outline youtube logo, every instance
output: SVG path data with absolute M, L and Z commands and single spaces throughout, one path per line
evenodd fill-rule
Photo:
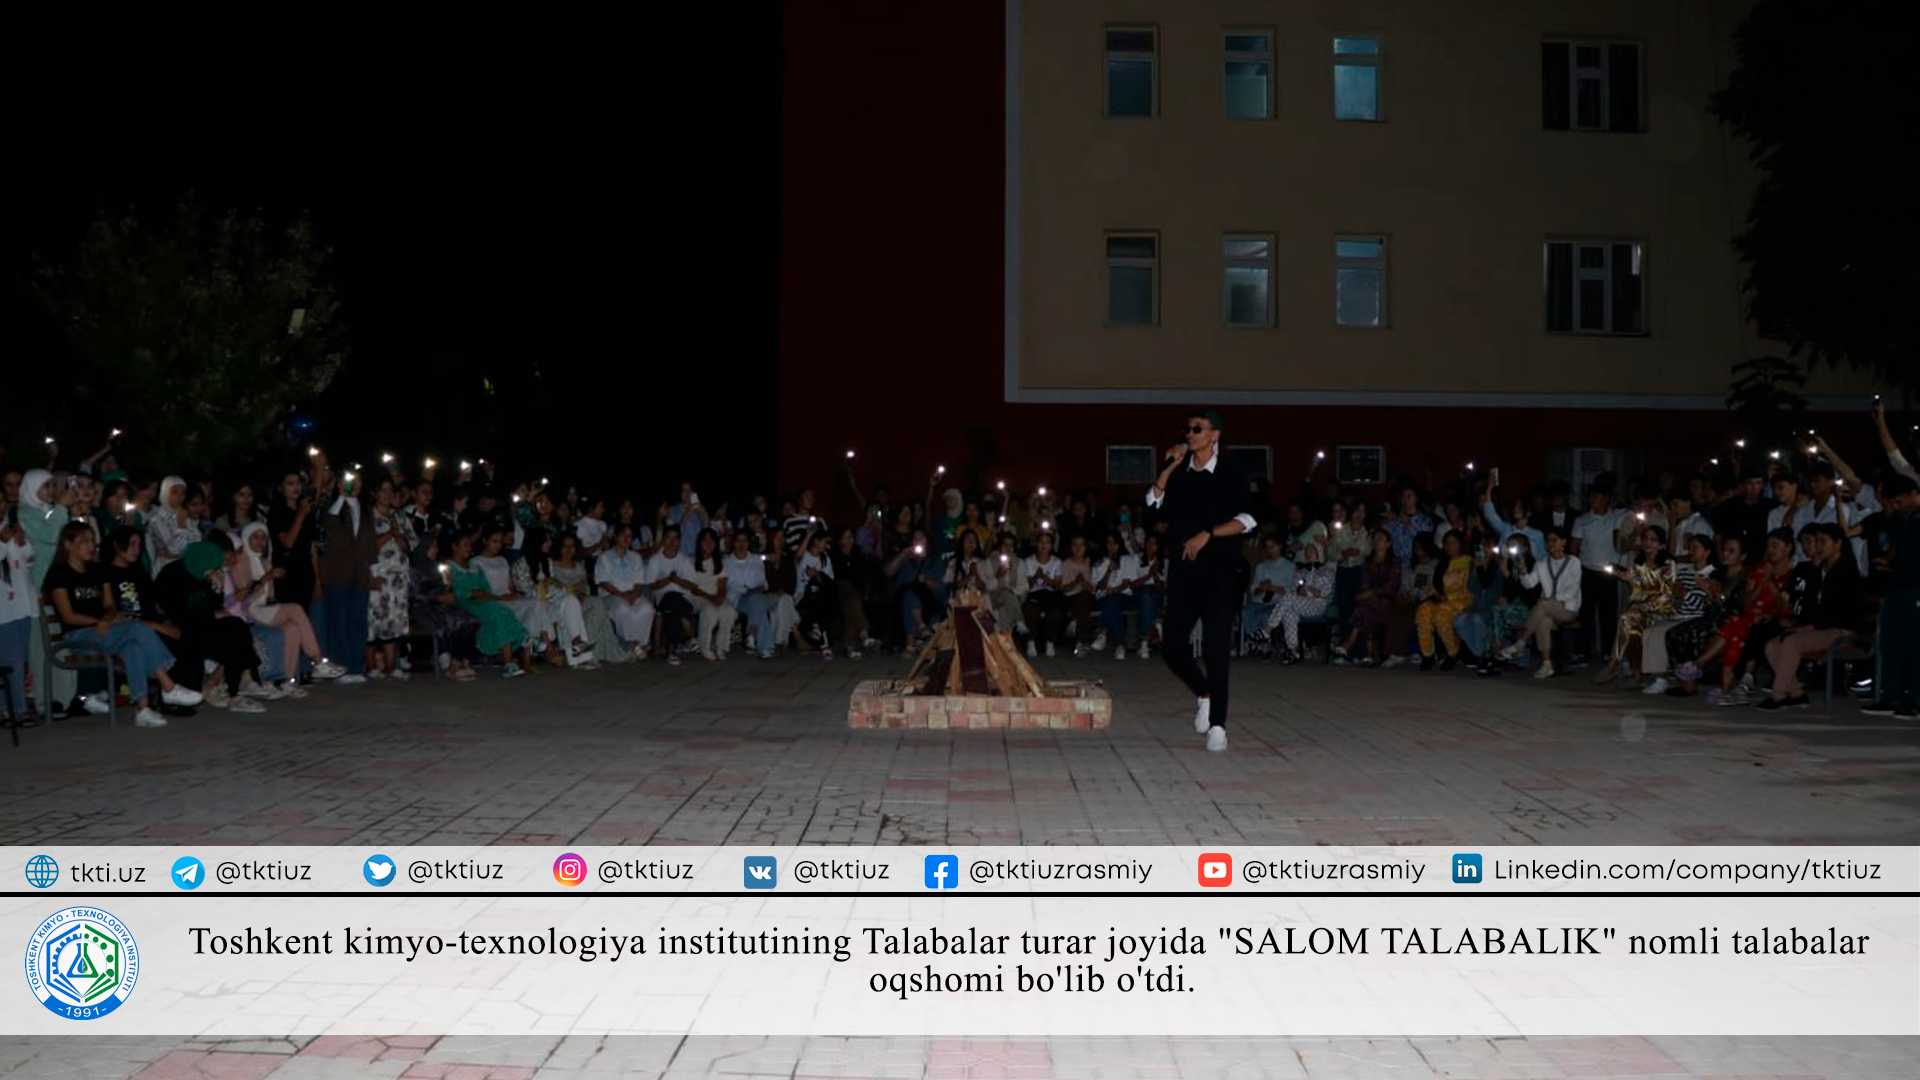
M 1205 887 L 1225 887 L 1231 885 L 1233 874 L 1233 862 L 1231 854 L 1214 852 L 1200 854 L 1198 861 L 1198 885 Z

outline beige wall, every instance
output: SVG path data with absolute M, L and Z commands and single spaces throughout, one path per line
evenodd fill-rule
M 1094 400 L 1174 387 L 1234 391 L 1676 396 L 1717 399 L 1726 392 L 1729 365 L 1750 351 L 1738 290 L 1741 268 L 1728 241 L 1747 205 L 1745 150 L 1727 140 L 1705 110 L 1730 63 L 1729 35 L 1745 5 L 1731 0 L 1304 0 L 1283 4 L 1205 0 L 1015 0 L 1009 9 L 1009 397 Z M 1647 338 L 1570 337 L 1545 333 L 1541 244 L 1549 236 L 1642 238 L 1647 244 Z M 1541 128 L 1540 41 L 1563 35 L 1637 39 L 1644 43 L 1644 134 L 1545 132 Z M 1105 328 L 1104 235 L 1110 229 L 1155 229 L 1161 240 L 1160 326 Z M 1389 329 L 1349 329 L 1334 325 L 1333 237 L 1339 232 L 1389 235 Z M 1159 26 L 1158 116 L 1148 120 L 1102 118 L 1104 26 L 1134 22 Z M 1221 236 L 1240 231 L 1275 235 L 1275 328 L 1228 329 L 1221 313 Z M 1276 118 L 1264 121 L 1228 121 L 1222 101 L 1222 30 L 1265 25 L 1275 32 Z M 1383 38 L 1382 124 L 1332 119 L 1331 36 L 1371 33 Z

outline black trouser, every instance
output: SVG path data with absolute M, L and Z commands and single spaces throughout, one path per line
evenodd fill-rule
M 203 688 L 205 659 L 222 666 L 228 691 L 237 694 L 243 676 L 250 673 L 258 680 L 259 661 L 250 630 L 244 621 L 230 617 L 220 617 L 184 626 L 178 640 L 166 635 L 159 635 L 177 661 L 168 673 L 180 685 L 197 691 Z
M 691 601 L 685 596 L 677 592 L 667 592 L 660 597 L 656 605 L 656 612 L 666 647 L 670 650 L 678 646 L 688 638 L 684 619 L 697 617 Z
M 1023 608 L 1023 615 L 1030 635 L 1041 644 L 1065 644 L 1065 627 L 1068 616 L 1068 602 L 1066 597 L 1056 590 L 1048 589 L 1029 593 Z
M 1611 658 L 1617 633 L 1619 610 L 1619 580 L 1604 572 L 1582 567 L 1581 576 L 1581 608 L 1587 618 L 1598 620 L 1600 646 L 1598 656 Z M 1587 642 L 1582 642 L 1579 648 L 1584 648 Z
M 808 589 L 797 601 L 796 606 L 802 639 L 825 647 L 830 640 L 833 611 L 838 601 L 837 590 L 831 584 L 823 586 L 817 585 Z
M 1229 701 L 1229 672 L 1233 621 L 1240 604 L 1240 590 L 1235 568 L 1224 559 L 1183 560 L 1176 557 L 1171 563 L 1161 651 L 1170 670 L 1185 683 L 1197 698 L 1209 698 L 1209 715 L 1212 726 L 1225 726 Z M 1204 672 L 1192 655 L 1190 638 L 1196 622 L 1202 627 Z

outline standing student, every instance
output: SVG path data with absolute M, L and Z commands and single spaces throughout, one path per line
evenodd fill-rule
M 1186 417 L 1186 440 L 1167 451 L 1168 462 L 1147 494 L 1148 505 L 1159 509 L 1169 523 L 1172 542 L 1181 545 L 1177 554 L 1171 552 L 1163 650 L 1169 668 L 1196 697 L 1195 729 L 1206 733 L 1209 752 L 1227 749 L 1225 725 L 1228 713 L 1232 623 L 1240 598 L 1239 536 L 1257 526 L 1250 510 L 1250 493 L 1243 475 L 1219 451 L 1222 421 L 1216 412 L 1193 412 Z M 1186 644 L 1197 624 L 1201 628 L 1204 665 L 1196 662 Z

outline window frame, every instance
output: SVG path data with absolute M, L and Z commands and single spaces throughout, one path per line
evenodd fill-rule
M 1334 463 L 1334 474 L 1336 482 L 1342 485 L 1357 486 L 1378 485 L 1387 483 L 1387 471 L 1385 457 L 1385 448 L 1383 444 L 1341 444 L 1335 446 Z M 1340 464 L 1347 451 L 1370 451 L 1375 454 L 1377 467 L 1375 477 L 1368 479 L 1347 479 L 1341 475 Z
M 1103 25 L 1102 30 L 1102 65 L 1100 70 L 1103 120 L 1156 120 L 1160 116 L 1159 29 L 1157 24 L 1116 23 Z M 1113 112 L 1111 64 L 1117 58 L 1128 60 L 1144 59 L 1149 64 L 1150 86 L 1148 113 L 1143 116 L 1129 114 L 1117 115 Z M 1110 45 L 1108 36 L 1116 32 L 1143 32 L 1152 35 L 1153 49 L 1147 53 L 1114 50 Z
M 1344 232 L 1333 235 L 1336 246 L 1332 274 L 1333 296 L 1335 301 L 1334 324 L 1337 328 L 1368 331 L 1389 329 L 1392 325 L 1392 310 L 1390 302 L 1391 264 L 1391 235 L 1384 232 L 1373 233 Z M 1340 321 L 1339 276 L 1342 269 L 1363 269 L 1376 268 L 1380 271 L 1379 321 L 1375 324 L 1351 324 Z M 1381 254 L 1374 258 L 1339 255 L 1338 244 L 1343 241 L 1377 241 L 1381 247 Z
M 1229 444 L 1224 448 L 1230 460 L 1232 454 L 1259 451 L 1264 460 L 1263 473 L 1250 478 L 1261 480 L 1269 484 L 1273 482 L 1273 447 L 1269 444 Z
M 1647 44 L 1643 39 L 1621 36 L 1554 35 L 1541 39 L 1542 46 L 1564 46 L 1567 50 L 1567 125 L 1563 127 L 1548 127 L 1546 116 L 1542 115 L 1542 129 L 1547 131 L 1586 134 L 1643 134 L 1649 130 Z M 1612 126 L 1614 82 L 1611 50 L 1615 47 L 1631 47 L 1638 58 L 1632 89 L 1635 96 L 1637 124 L 1631 128 L 1617 129 Z M 1599 76 L 1600 92 L 1599 123 L 1595 126 L 1584 126 L 1578 123 L 1579 86 L 1583 71 L 1597 71 Z M 1599 69 L 1583 69 L 1578 63 L 1578 51 L 1582 46 L 1597 48 L 1600 54 Z M 1541 72 L 1543 83 L 1547 73 Z
M 1223 326 L 1235 330 L 1262 330 L 1275 328 L 1277 321 L 1276 281 L 1277 277 L 1277 246 L 1274 233 L 1230 232 L 1221 234 L 1221 314 Z M 1264 270 L 1267 275 L 1264 319 L 1259 323 L 1242 323 L 1233 321 L 1229 272 L 1235 268 Z M 1265 258 L 1237 257 L 1227 255 L 1227 245 L 1236 242 L 1260 242 L 1268 245 Z
M 1384 62 L 1386 58 L 1385 36 L 1378 32 L 1334 33 L 1329 39 L 1331 110 L 1333 119 L 1338 123 L 1385 123 L 1388 118 L 1385 102 Z M 1364 66 L 1373 68 L 1375 73 L 1375 109 L 1372 117 L 1344 117 L 1339 114 L 1337 70 L 1343 63 L 1352 66 Z M 1361 39 L 1373 41 L 1376 47 L 1372 53 L 1340 53 L 1337 42 L 1347 39 Z
M 1156 448 L 1150 445 L 1132 444 L 1108 444 L 1105 448 L 1103 460 L 1103 471 L 1108 486 L 1118 486 L 1140 484 L 1151 486 L 1153 482 Z M 1143 481 L 1115 480 L 1113 472 L 1113 455 L 1114 451 L 1140 451 L 1146 455 L 1148 480 Z
M 1277 30 L 1269 26 L 1225 26 L 1221 30 L 1222 57 L 1219 70 L 1221 77 L 1221 97 L 1223 114 L 1228 121 L 1254 123 L 1274 120 L 1277 116 Z M 1229 86 L 1226 69 L 1229 64 L 1263 62 L 1267 65 L 1265 111 L 1259 118 L 1234 116 L 1230 110 Z M 1226 41 L 1233 36 L 1263 35 L 1266 39 L 1265 53 L 1250 53 L 1229 48 Z
M 1152 329 L 1161 326 L 1161 238 L 1157 230 L 1126 229 L 1109 229 L 1102 233 L 1102 251 L 1105 282 L 1103 320 L 1103 327 L 1118 329 Z M 1116 322 L 1113 317 L 1113 271 L 1117 266 L 1138 268 L 1143 265 L 1152 272 L 1151 316 L 1148 322 Z M 1150 239 L 1154 245 L 1154 254 L 1150 259 L 1134 256 L 1113 256 L 1109 250 L 1110 242 L 1117 239 Z
M 1645 238 L 1635 236 L 1549 235 L 1542 241 L 1542 315 L 1544 332 L 1552 337 L 1619 338 L 1651 338 L 1650 301 L 1651 288 L 1650 265 Z M 1641 280 L 1639 304 L 1640 328 L 1632 330 L 1611 329 L 1614 307 L 1613 246 L 1630 245 L 1640 263 L 1638 276 Z M 1557 330 L 1552 327 L 1553 287 L 1551 272 L 1552 249 L 1555 244 L 1569 245 L 1570 250 L 1569 330 Z M 1597 330 L 1581 328 L 1580 283 L 1584 280 L 1599 280 L 1603 288 L 1603 308 L 1609 328 Z M 1580 267 L 1579 255 L 1583 247 L 1601 249 L 1605 263 L 1597 272 Z

